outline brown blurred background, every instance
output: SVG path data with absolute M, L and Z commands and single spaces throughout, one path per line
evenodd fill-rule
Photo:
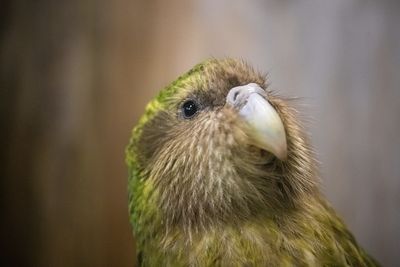
M 1 138 L 0 201 L 1 208 L 0 266 L 134 266 L 134 241 L 128 221 L 127 202 L 127 171 L 124 162 L 124 150 L 132 127 L 142 113 L 145 103 L 160 89 L 196 63 L 211 56 L 244 58 L 263 71 L 268 71 L 273 88 L 286 95 L 302 97 L 305 116 L 313 119 L 309 131 L 322 163 L 323 185 L 326 194 L 363 246 L 386 266 L 399 266 L 400 228 L 400 143 L 398 139 L 400 127 L 400 1 L 339 0 L 335 1 L 306 1 L 272 0 L 268 1 L 210 0 L 173 1 L 83 0 L 55 1 L 1 0 L 0 5 L 0 107 Z

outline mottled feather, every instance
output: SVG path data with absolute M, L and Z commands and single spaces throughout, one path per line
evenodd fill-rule
M 376 262 L 359 246 L 352 235 L 321 194 L 318 187 L 319 176 L 314 155 L 292 102 L 270 90 L 265 75 L 261 75 L 244 62 L 230 59 L 217 60 L 212 59 L 199 64 L 164 89 L 147 105 L 145 113 L 133 130 L 126 158 L 129 169 L 129 201 L 130 217 L 137 243 L 137 248 L 141 266 L 377 266 Z M 235 111 L 225 107 L 225 98 L 230 88 L 255 82 L 265 90 L 269 101 L 278 112 L 284 124 L 287 138 L 288 158 L 282 162 L 269 153 L 252 146 L 247 135 L 248 130 Z M 184 119 L 181 113 L 182 103 L 188 99 L 195 99 L 201 110 L 190 120 Z

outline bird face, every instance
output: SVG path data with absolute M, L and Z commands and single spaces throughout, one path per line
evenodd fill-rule
M 148 107 L 142 125 L 137 131 L 138 138 L 131 145 L 131 150 L 136 156 L 141 175 L 153 185 L 157 204 L 167 225 L 178 225 L 193 229 L 203 228 L 219 222 L 233 222 L 263 213 L 272 213 L 288 203 L 292 203 L 291 198 L 307 190 L 306 178 L 298 183 L 290 180 L 290 173 L 294 171 L 308 173 L 311 162 L 304 162 L 308 157 L 309 150 L 299 133 L 298 124 L 293 116 L 294 112 L 280 99 L 267 90 L 265 78 L 243 62 L 231 60 L 218 61 L 210 60 L 198 66 L 165 89 Z M 300 147 L 300 151 L 292 154 Z

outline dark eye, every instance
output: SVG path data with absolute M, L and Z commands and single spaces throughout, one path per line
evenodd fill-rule
M 198 110 L 197 104 L 192 100 L 188 100 L 185 102 L 184 103 L 182 107 L 182 110 L 184 118 L 188 119 L 193 117 L 197 112 Z

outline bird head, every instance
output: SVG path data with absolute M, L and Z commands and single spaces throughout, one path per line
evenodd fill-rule
M 164 224 L 171 227 L 178 226 L 189 230 L 206 228 L 211 224 L 239 222 L 253 216 L 274 216 L 282 210 L 294 207 L 303 196 L 312 193 L 315 187 L 315 164 L 303 130 L 296 116 L 296 111 L 290 104 L 290 100 L 279 96 L 269 89 L 265 75 L 261 75 L 244 62 L 230 59 L 210 59 L 196 66 L 164 89 L 149 103 L 143 116 L 133 131 L 131 142 L 127 149 L 127 162 L 130 168 L 130 183 L 131 211 L 136 219 L 152 212 Z

